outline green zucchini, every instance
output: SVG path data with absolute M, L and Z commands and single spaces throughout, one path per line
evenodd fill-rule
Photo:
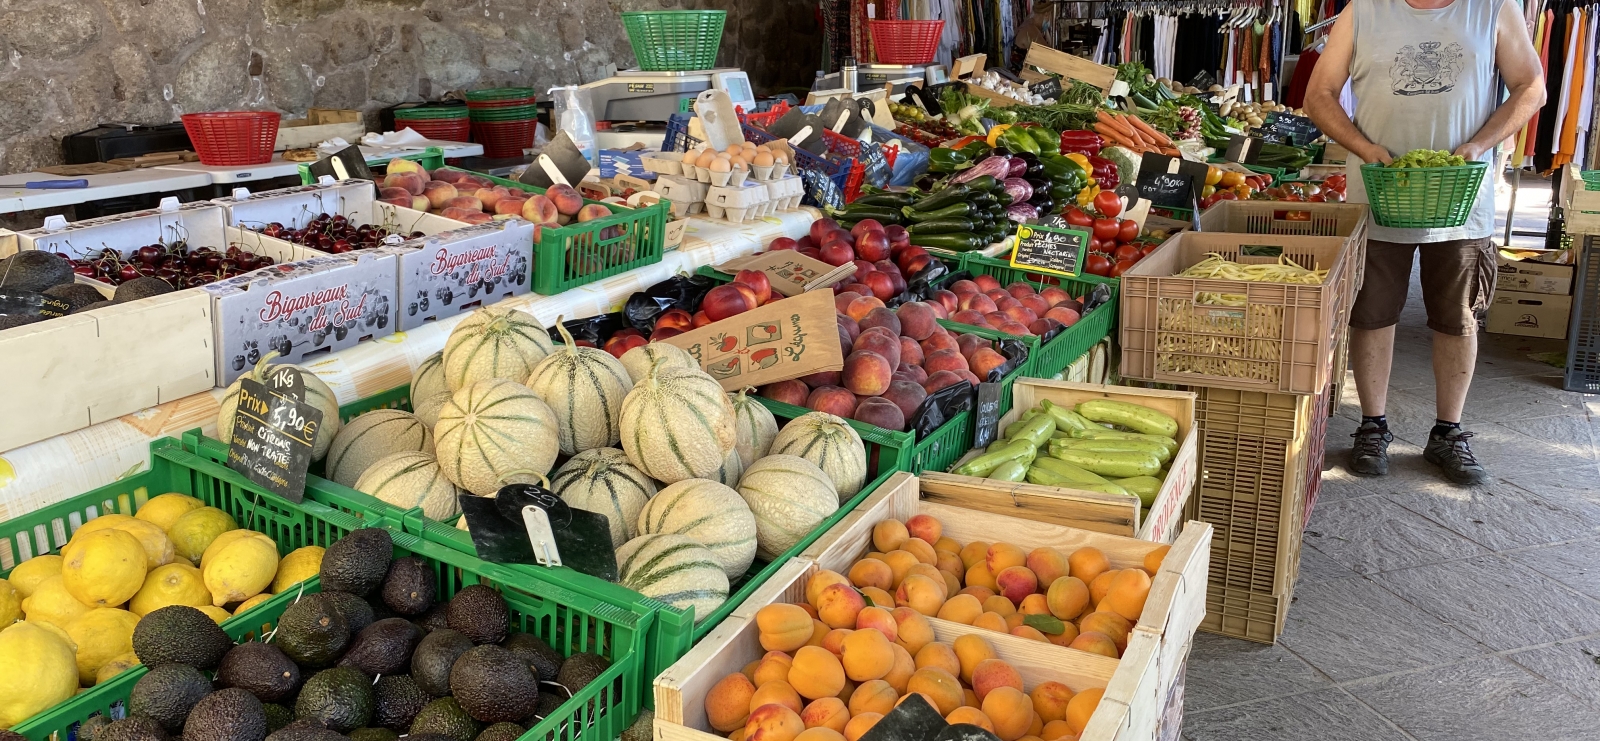
M 965 252 L 983 248 L 989 244 L 984 238 L 975 234 L 962 232 L 964 233 L 919 234 L 911 234 L 911 243 L 918 246 L 935 248 L 958 252 Z
M 975 227 L 973 220 L 962 218 L 952 218 L 948 219 L 935 219 L 911 224 L 908 228 L 908 232 L 914 235 L 955 233 L 960 232 L 971 232 Z
M 964 201 L 931 211 L 920 211 L 907 206 L 903 211 L 905 218 L 914 223 L 938 219 L 944 219 L 965 217 L 973 214 L 975 208 L 973 204 Z

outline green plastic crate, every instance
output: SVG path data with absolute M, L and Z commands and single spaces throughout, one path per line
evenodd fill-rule
M 444 167 L 444 160 L 443 149 L 436 147 L 429 147 L 418 153 L 404 155 L 395 159 L 406 159 L 415 161 L 430 171 Z M 298 170 L 303 185 L 310 185 L 316 183 L 316 177 L 312 174 L 309 163 L 299 165 Z M 369 160 L 368 165 L 386 165 L 388 160 L 380 162 Z
M 620 13 L 622 20 L 640 69 L 647 71 L 688 71 L 714 68 L 726 18 L 726 10 L 678 10 L 674 11 L 641 11 Z
M 1427 168 L 1395 168 L 1376 163 L 1363 164 L 1360 170 L 1367 193 L 1373 221 L 1381 226 L 1393 228 L 1453 228 L 1465 224 L 1479 195 L 1480 186 L 1489 166 L 1487 162 L 1470 162 L 1464 166 Z
M 1008 262 L 971 253 L 962 268 L 976 275 L 990 275 L 1004 286 L 1017 281 L 1026 282 L 1040 290 L 1049 286 L 1057 286 L 1075 295 L 1081 295 L 1090 290 L 1097 284 L 1104 284 L 1110 287 L 1112 299 L 1080 318 L 1078 322 L 1044 344 L 1032 358 L 1025 376 L 1037 378 L 1050 378 L 1066 369 L 1073 361 L 1111 333 L 1116 320 L 1120 281 L 1104 279 L 1094 276 L 1082 276 L 1074 278 L 1029 272 L 1010 266 Z

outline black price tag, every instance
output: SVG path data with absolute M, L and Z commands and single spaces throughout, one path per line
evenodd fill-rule
M 1051 273 L 1066 276 L 1076 276 L 1080 271 L 1085 251 L 1092 237 L 1090 232 L 1074 228 L 1062 228 L 1040 225 L 1019 225 L 1016 233 L 1017 244 L 1012 253 L 1010 263 L 1012 267 Z
M 1265 139 L 1269 134 L 1276 138 L 1278 143 L 1284 143 L 1296 146 L 1306 146 L 1321 136 L 1322 132 L 1309 118 L 1281 112 L 1273 112 L 1266 117 L 1262 132 Z
M 336 180 L 359 179 L 371 179 L 371 172 L 364 155 L 358 145 L 351 145 L 329 157 L 313 162 L 308 168 L 314 179 L 324 176 L 331 176 Z
M 1044 80 L 1031 84 L 1028 88 L 1030 92 L 1049 100 L 1055 100 L 1059 99 L 1063 91 L 1060 78 L 1052 76 Z
M 1225 161 L 1242 164 L 1254 164 L 1258 159 L 1264 138 L 1252 136 L 1231 135 L 1224 156 Z
M 861 741 L 931 741 L 951 727 L 931 704 L 927 702 L 925 694 L 911 693 L 890 712 L 882 717 L 861 737 Z
M 985 448 L 997 439 L 999 428 L 999 411 L 1001 396 L 1001 383 L 979 383 L 977 394 L 976 413 L 976 427 L 973 448 Z
M 317 434 L 323 423 L 321 410 L 292 396 L 273 391 L 266 385 L 245 376 L 241 382 L 228 456 L 228 465 L 258 485 L 293 502 L 302 502 L 307 470 L 310 464 Z M 297 377 L 287 382 L 303 391 L 303 381 Z
M 37 316 L 47 318 L 57 318 L 66 316 L 71 311 L 71 305 L 66 301 L 37 292 L 14 289 L 2 289 L 0 293 L 0 315 L 12 315 Z
M 299 371 L 292 367 L 286 366 L 277 366 L 272 370 L 267 379 L 265 386 L 269 392 L 298 401 L 305 401 L 305 390 L 303 377 Z
M 1208 166 L 1203 163 L 1190 162 L 1168 156 L 1146 153 L 1142 158 L 1136 182 L 1140 196 L 1149 200 L 1156 206 L 1171 208 L 1192 208 L 1198 199 L 1205 182 Z

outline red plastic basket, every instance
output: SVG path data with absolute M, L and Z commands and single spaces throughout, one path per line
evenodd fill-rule
M 486 157 L 499 158 L 522 157 L 524 149 L 531 147 L 537 124 L 536 119 L 525 121 L 495 122 L 475 122 L 471 124 L 473 141 L 484 146 Z
M 264 164 L 271 161 L 280 122 L 280 114 L 274 112 L 229 111 L 185 114 L 180 117 L 202 165 L 235 166 Z
M 933 61 L 937 52 L 944 20 L 873 20 L 868 23 L 878 63 L 888 64 L 925 64 Z
M 397 120 L 396 128 L 410 128 L 430 140 L 465 142 L 471 137 L 471 122 L 464 118 L 445 120 Z

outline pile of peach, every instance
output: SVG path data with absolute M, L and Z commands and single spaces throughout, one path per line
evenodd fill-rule
M 1083 311 L 1083 304 L 1060 287 L 1048 286 L 1041 291 L 1026 282 L 1014 282 L 1002 288 L 996 278 L 986 275 L 978 275 L 971 279 L 954 281 L 941 298 L 951 313 L 949 320 L 963 324 L 992 329 L 1008 334 L 1042 336 L 1059 327 L 1071 327 L 1078 321 Z

